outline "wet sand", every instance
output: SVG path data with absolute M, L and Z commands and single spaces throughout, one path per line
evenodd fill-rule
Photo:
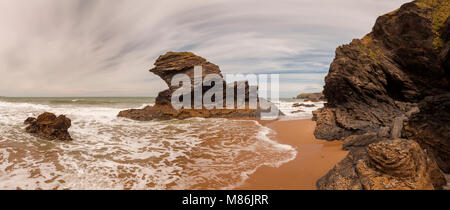
M 235 189 L 240 190 L 312 190 L 316 189 L 315 183 L 319 178 L 323 176 L 347 155 L 348 152 L 342 150 L 342 144 L 339 142 L 330 142 L 315 139 L 313 132 L 316 124 L 311 120 L 293 120 L 289 121 L 279 121 L 271 122 L 264 125 L 276 131 L 276 140 L 281 143 L 290 145 L 297 149 L 297 155 L 295 159 L 276 168 L 264 166 L 259 168 L 256 172 L 250 175 L 246 183 Z

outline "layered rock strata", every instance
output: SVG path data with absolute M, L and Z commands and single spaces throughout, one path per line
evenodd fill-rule
M 228 84 L 226 83 L 218 66 L 209 62 L 205 59 L 190 52 L 169 52 L 158 58 L 150 72 L 155 74 L 165 81 L 169 88 L 159 93 L 156 99 L 154 106 L 148 106 L 143 109 L 133 109 L 120 112 L 118 116 L 144 121 L 148 120 L 159 119 L 165 120 L 170 119 L 182 119 L 194 117 L 200 117 L 209 118 L 213 117 L 230 118 L 258 118 L 262 116 L 262 113 L 268 113 L 272 111 L 278 116 L 282 114 L 274 105 L 257 97 L 257 87 L 250 86 L 247 81 L 236 82 Z M 191 103 L 188 108 L 184 107 L 177 109 L 173 107 L 172 100 L 173 96 L 181 87 L 178 83 L 172 84 L 172 81 L 176 75 L 184 75 L 188 77 L 191 84 L 191 88 L 186 96 L 191 97 Z M 213 108 L 207 108 L 203 102 L 204 97 L 211 97 L 213 103 L 220 99 L 224 102 Z M 208 92 L 215 85 L 222 86 L 221 90 L 212 95 L 207 96 Z M 234 104 L 227 105 L 227 100 L 232 98 L 227 98 L 227 93 L 232 92 Z M 201 67 L 201 78 L 196 73 L 196 67 Z M 200 97 L 195 97 L 196 90 L 201 94 Z M 238 97 L 239 94 L 243 94 L 243 97 Z M 196 105 L 196 99 L 198 103 L 200 106 Z M 215 78 L 210 76 L 215 74 Z M 205 86 L 205 82 L 210 86 Z M 184 99 L 184 95 L 179 98 Z
M 378 18 L 372 32 L 361 39 L 355 39 L 350 44 L 339 47 L 336 51 L 336 56 L 325 79 L 324 94 L 328 102 L 323 108 L 313 113 L 317 126 L 314 133 L 317 138 L 329 140 L 343 140 L 344 149 L 350 150 L 350 154 L 323 178 L 318 181 L 318 189 L 437 189 L 446 183 L 441 171 L 450 173 L 450 30 L 450 0 L 417 0 L 405 4 L 399 9 Z M 388 140 L 402 138 L 407 140 Z
M 37 119 L 32 117 L 27 118 L 23 124 L 28 125 L 26 128 L 26 132 L 33 134 L 41 138 L 48 140 L 52 140 L 71 141 L 72 139 L 68 131 L 71 126 L 71 120 L 63 115 L 56 117 L 56 115 L 52 113 L 45 112 L 37 117 Z

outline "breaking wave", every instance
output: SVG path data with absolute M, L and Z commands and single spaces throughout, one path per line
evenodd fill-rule
M 115 117 L 121 109 L 112 103 L 91 104 L 71 104 L 85 100 L 67 99 L 68 103 L 27 103 L 23 101 L 0 101 L 0 189 L 231 189 L 243 183 L 247 177 L 259 167 L 265 165 L 276 167 L 295 158 L 297 152 L 291 146 L 280 144 L 273 140 L 274 132 L 255 121 L 247 120 L 211 119 L 196 118 L 179 120 L 139 122 Z M 45 111 L 49 111 L 58 114 L 64 114 L 72 119 L 72 126 L 69 130 L 74 140 L 70 142 L 47 141 L 36 138 L 24 132 L 23 120 L 31 116 L 36 116 Z M 142 101 L 137 101 L 135 107 L 144 106 Z

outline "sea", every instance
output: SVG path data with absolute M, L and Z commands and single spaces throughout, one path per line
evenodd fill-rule
M 294 159 L 298 152 L 291 146 L 278 143 L 275 138 L 276 132 L 254 120 L 213 119 L 195 118 L 183 120 L 152 121 L 142 122 L 116 117 L 121 110 L 133 108 L 142 108 L 155 102 L 154 97 L 94 97 L 50 98 L 18 98 L 0 97 L 0 189 L 77 189 L 81 190 L 96 189 L 112 190 L 117 189 L 147 189 L 151 190 L 180 189 L 233 189 L 245 183 L 246 179 L 261 166 L 277 167 Z M 73 120 L 69 131 L 74 141 L 67 142 L 42 140 L 25 132 L 24 120 L 28 117 L 35 117 L 44 112 L 52 112 L 58 115 L 63 114 Z M 313 103 L 317 107 L 301 108 L 304 112 L 292 113 L 300 108 L 292 108 L 293 103 L 303 103 L 301 99 L 282 99 L 275 103 L 285 115 L 282 120 L 307 119 L 312 117 L 311 111 L 323 106 L 323 103 Z

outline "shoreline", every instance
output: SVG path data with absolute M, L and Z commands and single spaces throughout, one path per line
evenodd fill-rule
M 297 153 L 295 159 L 283 164 L 279 167 L 262 166 L 253 173 L 249 175 L 244 184 L 233 189 L 235 190 L 316 190 L 316 181 L 323 176 L 347 155 L 348 151 L 342 150 L 342 143 L 338 141 L 331 142 L 316 139 L 313 134 L 315 126 L 315 122 L 310 119 L 304 120 L 273 121 L 261 124 L 275 131 L 274 140 L 279 143 L 289 145 L 296 149 Z

